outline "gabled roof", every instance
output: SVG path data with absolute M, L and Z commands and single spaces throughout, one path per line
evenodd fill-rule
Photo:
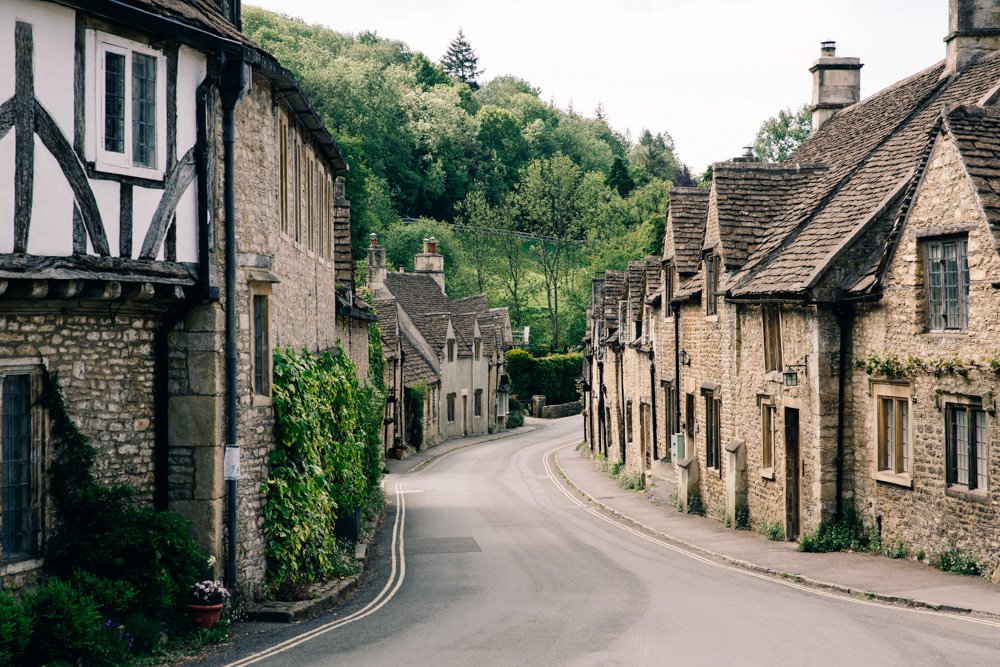
M 440 381 L 433 368 L 423 357 L 406 336 L 401 336 L 401 347 L 404 357 L 402 366 L 404 387 L 411 387 L 423 381 L 431 383 Z
M 397 314 L 397 305 L 395 299 L 374 299 L 374 305 L 379 321 L 380 335 L 383 347 L 383 351 L 387 359 L 395 358 L 399 347 L 399 338 Z
M 682 275 L 688 275 L 697 272 L 699 263 L 708 211 L 710 191 L 704 188 L 693 188 L 675 187 L 671 189 L 663 252 L 664 259 L 672 260 L 677 271 Z M 672 235 L 673 250 L 671 253 L 667 235 Z
M 992 232 L 996 249 L 1000 252 L 1000 110 L 971 106 L 961 106 L 951 111 L 944 119 L 944 127 L 953 137 L 971 180 Z
M 642 306 L 645 298 L 644 293 L 645 262 L 641 260 L 628 262 L 627 285 L 628 300 L 633 318 L 640 317 L 642 312 Z
M 605 272 L 604 289 L 603 315 L 608 329 L 617 328 L 618 322 L 619 302 L 624 298 L 625 292 L 625 276 L 624 272 L 608 270 Z
M 790 161 L 827 164 L 828 170 L 818 174 L 794 201 L 788 213 L 768 231 L 730 288 L 730 295 L 739 298 L 763 298 L 776 295 L 789 298 L 809 298 L 811 290 L 836 263 L 851 259 L 850 247 L 878 222 L 915 176 L 925 153 L 929 136 L 943 111 L 963 104 L 975 104 L 992 94 L 1000 78 L 1000 52 L 991 53 L 952 77 L 942 79 L 943 62 L 840 112 L 794 152 Z M 847 284 L 829 286 L 830 298 L 852 286 Z

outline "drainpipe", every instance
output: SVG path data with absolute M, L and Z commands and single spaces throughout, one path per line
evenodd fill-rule
M 839 333 L 838 398 L 837 432 L 835 514 L 836 518 L 840 519 L 843 515 L 844 440 L 844 436 L 846 413 L 845 401 L 848 365 L 847 358 L 850 346 L 850 334 L 853 315 L 853 307 L 849 304 L 839 304 L 836 308 L 836 314 Z
M 607 428 L 605 410 L 605 401 L 604 397 L 605 393 L 603 366 L 603 361 L 598 361 L 598 427 L 599 431 L 597 437 L 597 450 L 607 456 Z
M 619 399 L 619 441 L 621 460 L 623 466 L 626 461 L 627 450 L 625 430 L 625 398 L 623 372 L 624 351 L 623 348 L 616 352 L 617 360 Z
M 227 58 L 222 55 L 223 68 L 219 87 L 223 113 L 224 171 L 223 179 L 224 197 L 225 255 L 225 408 L 226 436 L 225 445 L 228 453 L 238 457 L 237 424 L 237 408 L 236 303 L 235 173 L 234 160 L 235 128 L 235 107 L 246 91 L 248 83 L 242 57 Z M 228 541 L 225 574 L 227 587 L 235 589 L 237 573 L 237 479 L 226 479 Z
M 654 354 L 651 350 L 649 354 L 650 366 L 650 384 L 651 392 L 650 396 L 651 404 L 652 436 L 652 459 L 657 461 L 658 455 L 657 424 L 656 384 L 656 375 Z
M 674 380 L 675 416 L 674 428 L 676 432 L 680 432 L 681 417 L 680 364 L 680 332 L 679 328 L 680 314 L 680 304 L 670 304 L 674 314 L 674 356 L 675 376 Z M 685 443 L 685 452 L 687 452 L 688 443 Z

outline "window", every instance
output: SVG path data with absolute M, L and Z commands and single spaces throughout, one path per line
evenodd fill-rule
M 710 254 L 705 256 L 706 281 L 705 300 L 706 308 L 706 315 L 717 315 L 718 309 L 719 259 L 715 254 Z
M 302 202 L 301 179 L 301 143 L 296 139 L 294 143 L 292 195 L 294 199 L 294 237 L 295 241 L 301 243 L 302 239 Z
M 762 311 L 764 354 L 766 371 L 779 371 L 783 368 L 780 320 L 780 309 L 776 306 L 763 306 Z
M 706 467 L 710 468 L 721 469 L 720 450 L 720 444 L 721 438 L 720 425 L 721 400 L 715 398 L 714 392 L 708 391 L 704 392 L 706 415 Z
M 157 178 L 161 178 L 165 169 L 164 145 L 166 141 L 166 82 L 165 59 L 162 53 L 144 44 L 105 33 L 94 32 L 96 72 L 93 80 L 95 85 L 95 124 L 96 164 L 99 169 L 121 174 Z
M 948 403 L 945 410 L 945 430 L 947 469 L 947 484 L 966 486 L 970 490 L 987 488 L 988 461 L 987 456 L 986 423 L 986 413 L 979 406 Z
M 965 330 L 968 326 L 969 273 L 968 268 L 967 243 L 966 238 L 955 238 L 925 242 L 924 247 L 926 264 L 928 328 L 934 331 Z
M 688 393 L 685 398 L 685 432 L 689 447 L 693 445 L 693 440 L 695 432 L 696 417 L 695 412 L 695 398 L 694 394 Z
M 774 420 L 775 410 L 774 406 L 768 403 L 761 404 L 761 441 L 762 445 L 761 456 L 761 465 L 762 469 L 773 469 L 774 465 Z
M 447 403 L 446 408 L 447 422 L 455 422 L 455 411 L 456 393 L 449 393 L 446 398 Z
M 901 386 L 886 386 L 876 391 L 876 436 L 878 451 L 877 470 L 892 475 L 910 475 L 909 429 L 909 388 Z
M 288 142 L 288 127 L 287 122 L 282 115 L 279 121 L 278 162 L 279 202 L 280 230 L 285 233 L 289 233 L 289 194 L 288 181 L 289 177 Z
M 481 338 L 476 338 L 474 341 L 474 357 L 476 361 L 479 361 L 481 357 L 482 342 Z
M 306 238 L 305 245 L 310 250 L 314 250 L 315 242 L 315 194 L 314 190 L 315 180 L 315 173 L 314 162 L 311 157 L 307 157 L 305 168 L 305 178 L 306 190 L 305 194 L 306 206 L 306 213 L 305 228 Z
M 30 373 L 12 373 L 2 377 L 2 396 L 2 422 L 0 426 L 2 483 L 0 489 L 2 536 L 2 559 L 21 558 L 38 552 L 40 527 L 40 485 L 37 476 L 41 447 L 41 420 L 33 403 L 38 377 Z
M 455 362 L 455 351 L 456 343 L 455 339 L 452 338 L 447 340 L 447 358 L 448 362 Z
M 674 280 L 672 263 L 664 263 L 662 270 L 663 296 L 662 310 L 664 317 L 669 317 L 671 313 L 670 308 L 670 303 L 674 294 Z
M 626 442 L 631 443 L 633 440 L 633 432 L 632 434 L 633 424 L 632 408 L 633 406 L 632 401 L 627 401 L 625 408 L 625 432 Z
M 478 417 L 482 417 L 482 401 L 483 389 L 476 389 L 474 393 L 474 416 Z
M 267 294 L 252 294 L 253 346 L 253 375 L 254 393 L 258 396 L 270 396 L 271 384 L 271 363 L 269 297 Z

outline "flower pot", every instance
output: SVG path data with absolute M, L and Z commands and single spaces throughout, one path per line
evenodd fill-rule
M 198 626 L 211 630 L 219 620 L 223 606 L 222 602 L 214 605 L 205 605 L 187 604 L 186 606 L 190 618 Z

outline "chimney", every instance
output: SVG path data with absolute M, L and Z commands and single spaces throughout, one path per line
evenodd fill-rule
M 947 46 L 946 55 L 946 74 L 956 73 L 971 63 L 975 62 L 987 53 L 1000 48 L 1000 3 L 996 0 L 949 0 L 949 33 L 945 40 Z
M 378 245 L 376 233 L 370 234 L 370 245 L 368 249 L 367 260 L 367 275 L 366 277 L 367 285 L 373 296 L 379 296 L 384 289 L 386 273 L 386 257 L 384 247 Z
M 812 133 L 816 131 L 842 109 L 860 101 L 860 71 L 863 66 L 858 58 L 836 57 L 836 43 L 832 41 L 823 41 L 821 45 L 820 57 L 809 70 L 813 73 L 812 123 Z
M 415 255 L 414 262 L 414 271 L 417 273 L 424 273 L 429 275 L 438 283 L 443 293 L 445 290 L 444 257 L 437 252 L 437 240 L 433 237 L 423 238 L 423 252 Z

